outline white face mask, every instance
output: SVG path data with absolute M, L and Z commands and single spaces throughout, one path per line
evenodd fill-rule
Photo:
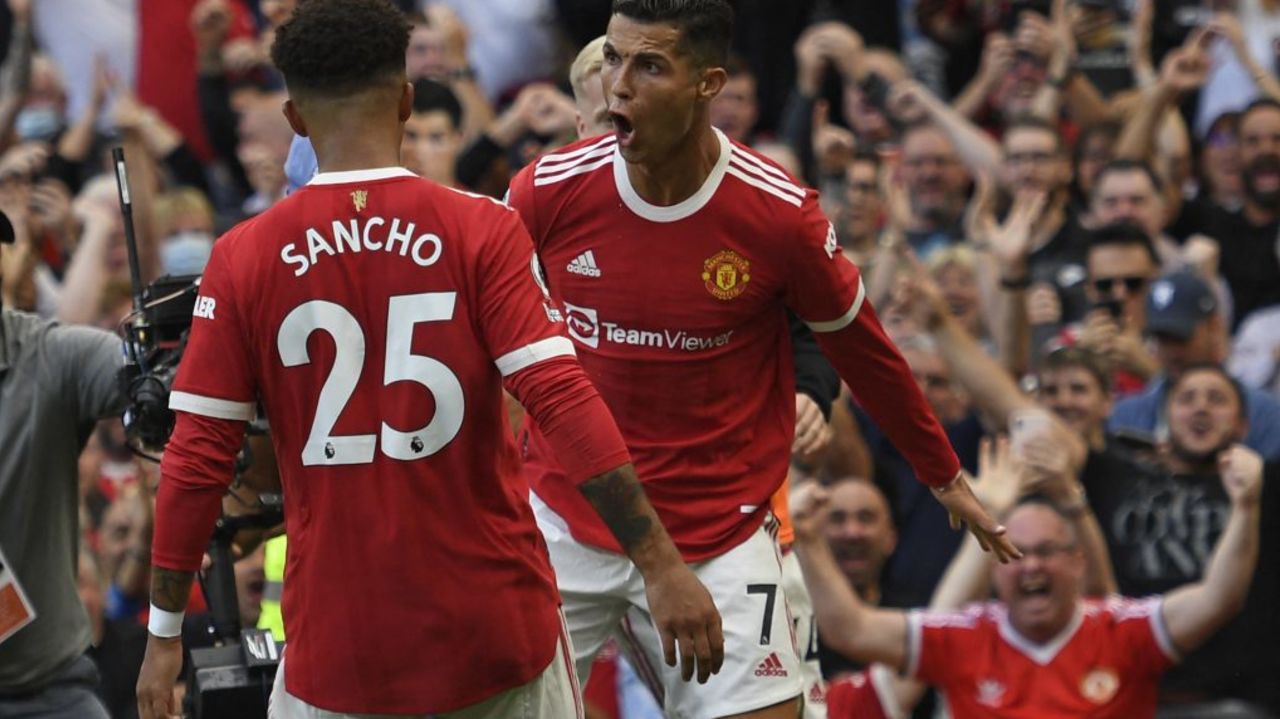
M 47 141 L 53 139 L 63 126 L 63 116 L 59 110 L 51 106 L 38 106 L 22 109 L 17 116 L 14 127 L 16 133 L 22 141 L 29 141 L 36 140 Z
M 161 259 L 164 273 L 170 275 L 197 275 L 202 273 L 209 259 L 214 241 L 212 234 L 201 231 L 184 231 L 168 236 L 161 248 Z

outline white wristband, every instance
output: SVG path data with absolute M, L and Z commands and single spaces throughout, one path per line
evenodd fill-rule
M 161 638 L 171 638 L 180 636 L 185 612 L 173 612 L 160 609 L 151 603 L 148 624 L 148 630 L 151 634 Z

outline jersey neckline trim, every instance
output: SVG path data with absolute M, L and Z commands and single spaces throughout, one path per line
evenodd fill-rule
M 1042 666 L 1049 665 L 1075 635 L 1084 623 L 1084 608 L 1077 604 L 1073 617 L 1060 633 L 1043 644 L 1036 644 L 1019 633 L 1008 618 L 1007 607 L 1003 607 L 998 622 L 999 634 L 1008 644 L 1033 661 Z
M 316 174 L 307 182 L 307 186 L 318 185 L 333 185 L 373 181 L 403 177 L 418 177 L 414 173 L 402 167 L 382 167 L 377 168 L 332 172 L 320 172 Z
M 674 205 L 668 206 L 653 205 L 641 198 L 632 185 L 628 176 L 626 163 L 616 145 L 613 156 L 613 172 L 616 187 L 623 202 L 632 212 L 644 219 L 654 222 L 665 223 L 678 221 L 690 217 L 702 208 L 711 200 L 726 174 L 732 152 L 732 146 L 729 140 L 720 130 L 713 128 L 720 146 L 720 155 L 703 185 L 690 197 Z

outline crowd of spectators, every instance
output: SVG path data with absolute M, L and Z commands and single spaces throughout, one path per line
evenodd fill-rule
M 771 157 L 819 191 L 841 248 L 861 267 L 867 292 L 967 467 L 976 474 L 983 436 L 1013 433 L 1012 459 L 1031 491 L 1047 482 L 1093 517 L 1106 550 L 1086 591 L 1140 597 L 1170 591 L 1203 578 L 1234 505 L 1219 476 L 1218 456 L 1239 443 L 1265 460 L 1258 566 L 1240 614 L 1166 676 L 1159 695 L 1167 716 L 1280 716 L 1280 547 L 1276 480 L 1280 443 L 1280 6 L 1276 0 L 897 0 L 740 0 L 729 84 L 713 105 L 713 121 L 727 135 Z M 274 29 L 288 17 L 296 0 L 5 0 L 0 18 L 0 208 L 14 223 L 16 242 L 3 248 L 3 305 L 67 323 L 114 329 L 130 308 L 129 270 L 108 148 L 123 145 L 129 168 L 143 280 L 200 273 L 218 234 L 271 206 L 306 177 L 305 149 L 281 114 L 283 86 L 268 57 Z M 404 166 L 439 183 L 501 198 L 513 173 L 543 152 L 608 124 L 597 58 L 609 3 L 580 0 L 400 0 L 413 26 L 407 63 L 416 98 L 400 152 Z M 834 505 L 826 535 L 847 580 L 867 604 L 905 608 L 927 606 L 962 542 L 901 455 L 846 395 L 832 408 L 828 449 L 796 458 L 795 473 L 827 483 Z M 102 421 L 80 457 L 80 594 L 90 617 L 103 699 L 114 717 L 133 715 L 132 689 L 144 639 L 154 468 L 128 451 L 119 420 Z M 243 620 L 253 624 L 265 582 L 260 550 L 236 565 Z M 860 666 L 824 646 L 824 671 L 833 677 Z M 632 699 L 596 711 L 624 716 Z

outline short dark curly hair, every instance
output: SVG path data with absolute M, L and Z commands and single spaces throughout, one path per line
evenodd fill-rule
M 291 93 L 298 91 L 317 96 L 338 98 L 351 95 L 379 82 L 392 80 L 403 75 L 410 28 L 403 14 L 387 0 L 308 0 L 299 3 L 291 18 L 277 30 L 271 53 L 272 61 L 282 74 Z
M 728 62 L 733 32 L 734 11 L 727 0 L 613 0 L 612 13 L 645 23 L 668 23 L 677 27 L 680 33 L 679 46 L 700 67 L 725 66 Z

